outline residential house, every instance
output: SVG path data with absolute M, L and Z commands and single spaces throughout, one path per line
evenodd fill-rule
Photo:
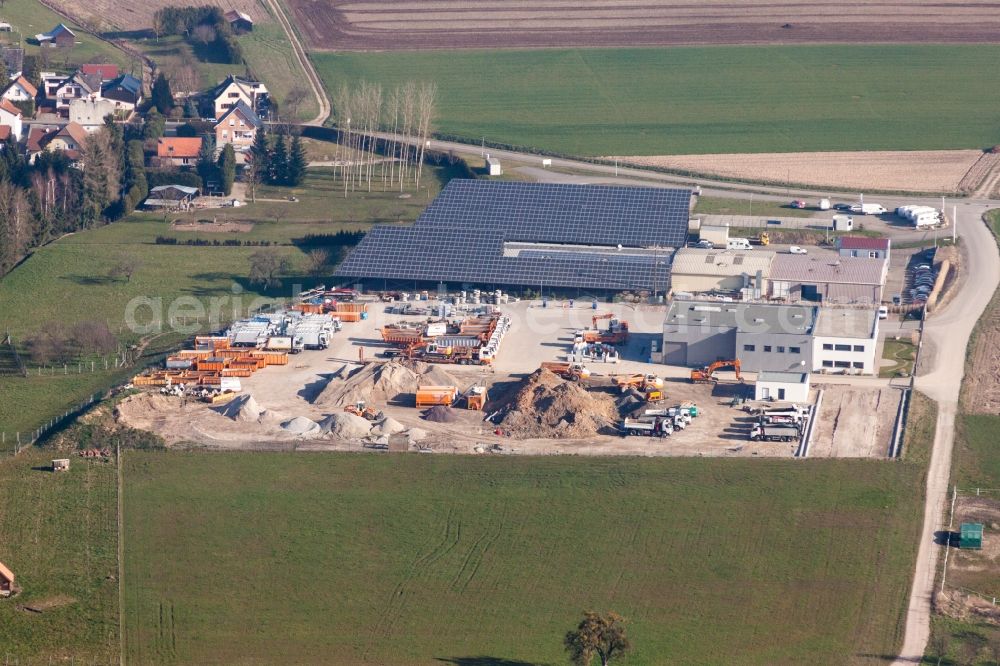
M 95 75 L 87 75 L 77 70 L 54 89 L 55 110 L 64 115 L 68 114 L 70 102 L 74 99 L 81 99 L 85 98 L 100 99 L 102 95 L 100 77 Z
M 247 151 L 253 146 L 257 130 L 262 127 L 262 122 L 253 110 L 241 100 L 237 105 L 225 113 L 218 121 L 215 127 L 216 137 L 216 146 L 220 149 L 227 144 L 232 144 L 237 153 Z
M 40 46 L 70 47 L 74 45 L 76 41 L 76 34 L 61 22 L 54 28 L 48 32 L 34 35 Z
M 37 88 L 22 76 L 15 78 L 0 94 L 1 97 L 12 102 L 19 102 L 34 101 L 38 93 Z
M 56 95 L 56 91 L 62 84 L 65 80 L 67 76 L 54 72 L 48 72 L 44 71 L 40 73 L 41 87 L 41 92 L 43 97 L 50 100 L 54 100 Z
M 229 24 L 234 33 L 252 32 L 254 23 L 250 16 L 243 12 L 231 10 L 224 14 L 224 18 Z
M 263 83 L 252 81 L 231 75 L 204 96 L 212 103 L 212 115 L 217 119 L 241 102 L 245 104 L 256 112 L 260 112 L 267 106 L 268 90 Z
M 99 76 L 103 83 L 116 79 L 119 75 L 119 70 L 118 66 L 114 64 L 95 63 L 81 65 L 79 69 L 84 74 L 90 76 Z
M 120 75 L 102 86 L 102 96 L 115 102 L 118 109 L 133 111 L 143 98 L 142 91 L 142 81 L 128 73 Z
M 865 257 L 875 259 L 883 259 L 888 260 L 891 246 L 891 240 L 887 238 L 877 238 L 854 236 L 844 236 L 838 239 L 838 248 L 840 256 L 845 257 Z
M 63 150 L 72 160 L 77 160 L 81 157 L 88 135 L 87 131 L 78 123 L 70 122 L 59 130 L 48 142 L 46 148 L 48 150 Z
M 94 132 L 104 125 L 104 118 L 110 115 L 115 117 L 116 113 L 115 101 L 102 99 L 81 98 L 72 100 L 69 107 L 69 120 L 80 125 L 88 132 Z
M 203 140 L 199 137 L 163 137 L 157 140 L 157 159 L 160 166 L 189 166 L 197 163 Z
M 26 141 L 26 152 L 28 157 L 29 163 L 33 163 L 38 154 L 46 150 L 49 143 L 59 131 L 60 127 L 49 127 L 34 125 L 30 128 Z
M 23 133 L 22 114 L 21 110 L 10 101 L 6 99 L 0 99 L 0 126 L 9 126 L 11 132 L 19 142 Z

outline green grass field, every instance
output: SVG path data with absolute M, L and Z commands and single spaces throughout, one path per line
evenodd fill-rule
M 912 373 L 916 352 L 916 347 L 910 340 L 897 340 L 887 339 L 884 344 L 882 358 L 894 363 L 879 369 L 879 377 L 890 378 L 900 376 L 901 371 L 908 376 Z
M 70 472 L 56 474 L 42 470 L 54 456 L 44 451 L 28 451 L 15 458 L 0 456 L 0 558 L 14 573 L 24 593 L 12 599 L 0 599 L 0 655 L 8 664 L 42 664 L 55 663 L 102 664 L 116 663 L 119 651 L 115 466 L 73 458 Z M 31 605 L 60 598 L 70 602 L 38 614 L 16 609 L 17 605 Z
M 699 196 L 693 212 L 697 214 L 734 215 L 777 217 L 809 217 L 813 216 L 813 211 L 794 208 L 787 203 L 770 200 L 761 200 L 753 201 L 741 199 L 707 196 Z
M 855 150 L 978 148 L 1000 143 L 1000 45 L 936 45 L 887 45 L 696 47 L 633 49 L 573 49 L 396 53 L 316 53 L 311 56 L 331 91 L 343 82 L 364 79 L 391 86 L 408 80 L 435 81 L 439 87 L 437 131 L 475 141 L 485 140 L 578 155 L 628 155 Z
M 43 69 L 62 68 L 67 61 L 72 65 L 93 62 L 113 62 L 127 67 L 130 59 L 121 51 L 113 46 L 94 37 L 81 29 L 79 25 L 62 17 L 35 0 L 24 0 L 12 2 L 4 2 L 2 9 L 3 21 L 11 23 L 15 31 L 19 32 L 22 39 L 32 39 L 36 34 L 49 31 L 60 23 L 64 23 L 74 31 L 78 43 L 71 48 L 65 49 L 46 49 L 49 60 L 49 66 Z M 21 42 L 28 55 L 39 54 L 39 46 Z M 17 32 L 11 36 L 17 39 Z
M 340 663 L 565 664 L 560 639 L 584 608 L 613 609 L 626 616 L 636 649 L 629 664 L 799 664 L 882 663 L 899 642 L 920 518 L 922 462 L 531 458 L 492 459 L 446 456 L 162 452 L 130 453 L 126 459 L 126 655 L 129 662 L 227 663 Z

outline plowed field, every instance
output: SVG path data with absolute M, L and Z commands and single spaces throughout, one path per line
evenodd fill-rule
M 460 0 L 287 0 L 300 29 L 314 49 L 386 50 L 552 46 L 598 46 L 692 44 L 729 44 L 842 42 L 1000 42 L 1000 5 L 993 2 L 973 4 L 957 0 L 943 0 L 932 4 L 921 0 L 822 2 L 708 0 L 700 3 L 672 0 L 512 0 L 485 2 Z

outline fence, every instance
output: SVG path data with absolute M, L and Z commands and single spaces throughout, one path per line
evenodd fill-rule
M 64 425 L 103 398 L 105 392 L 97 392 L 82 402 L 58 416 L 51 419 L 37 428 L 29 432 L 20 432 L 8 433 L 4 431 L 0 432 L 0 453 L 8 451 L 15 456 L 22 450 L 33 445 L 50 433 Z
M 950 589 L 968 595 L 976 597 L 996 606 L 1000 597 L 992 593 L 987 593 L 960 586 L 947 584 L 948 566 L 950 555 L 956 504 L 959 497 L 993 497 L 1000 501 L 1000 489 L 994 488 L 980 488 L 960 490 L 957 486 L 953 486 L 953 490 L 947 527 L 948 538 L 945 542 L 945 553 L 941 573 L 940 592 Z

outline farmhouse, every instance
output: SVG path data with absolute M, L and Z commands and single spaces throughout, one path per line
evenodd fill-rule
M 123 74 L 102 85 L 101 94 L 106 98 L 115 101 L 116 108 L 131 111 L 142 101 L 142 82 L 130 74 Z
M 790 302 L 807 301 L 820 303 L 849 304 L 880 304 L 887 273 L 888 263 L 885 259 L 852 257 L 823 258 L 810 255 L 779 254 L 775 257 L 770 273 L 770 297 Z
M 875 372 L 875 354 L 878 337 L 877 312 L 873 309 L 821 308 L 817 306 L 680 300 L 674 299 L 669 306 L 664 324 L 663 361 L 667 365 L 702 366 L 721 359 L 740 359 L 743 369 L 753 371 L 800 372 L 835 371 L 858 373 Z
M 707 250 L 691 248 L 681 248 L 675 254 L 671 271 L 671 287 L 674 293 L 683 292 L 689 293 L 716 292 L 739 292 L 747 288 L 747 298 L 758 298 L 767 293 L 768 278 L 775 253 L 771 251 L 761 250 L 748 251 L 728 250 Z
M 262 123 L 254 111 L 241 100 L 221 117 L 215 126 L 216 138 L 216 146 L 220 148 L 227 144 L 232 144 L 236 152 L 242 152 L 250 149 L 254 142 L 257 130 L 262 127 Z
M 12 571 L 0 561 L 0 596 L 6 597 L 11 595 L 14 591 L 15 577 Z
M 366 280 L 377 286 L 410 289 L 419 284 L 436 287 L 440 283 L 464 285 L 459 288 L 514 286 L 542 291 L 562 289 L 574 294 L 610 294 L 631 289 L 665 293 L 668 289 L 672 254 L 686 239 L 691 190 L 453 179 L 412 226 L 376 225 L 338 268 L 336 277 Z
M 74 45 L 76 41 L 76 34 L 61 22 L 54 28 L 48 32 L 34 35 L 40 46 L 70 47 Z
M 268 97 L 267 87 L 262 83 L 230 75 L 223 81 L 203 96 L 211 102 L 211 110 L 213 117 L 218 119 L 242 102 L 256 112 L 262 111 Z
M 203 140 L 199 137 L 163 137 L 157 140 L 157 160 L 160 166 L 187 166 L 197 163 Z
M 245 13 L 235 10 L 230 10 L 224 14 L 224 18 L 229 24 L 234 33 L 240 33 L 249 32 L 253 30 L 254 23 L 250 16 Z
M 838 241 L 838 250 L 841 257 L 863 257 L 888 260 L 891 244 L 891 239 L 885 238 L 874 238 L 859 236 L 842 236 Z

